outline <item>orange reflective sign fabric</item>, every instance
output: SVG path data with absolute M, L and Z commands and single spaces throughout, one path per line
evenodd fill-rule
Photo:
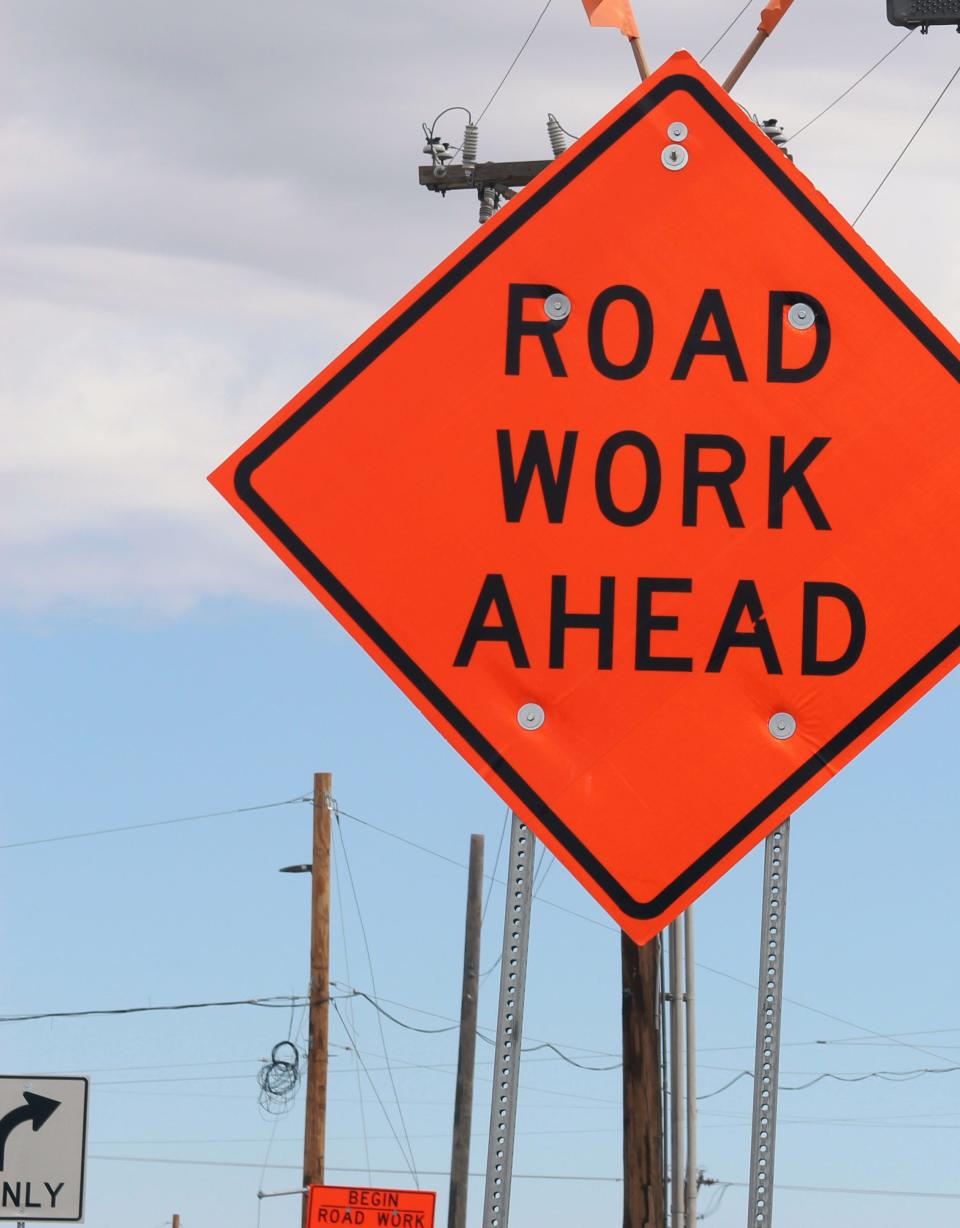
M 583 0 L 584 5 L 590 24 L 594 26 L 608 26 L 618 28 L 625 37 L 638 38 L 638 29 L 630 0 Z
M 323 1228 L 334 1225 L 351 1225 L 355 1228 L 434 1228 L 436 1193 L 430 1192 L 363 1187 L 323 1186 L 314 1185 L 309 1187 L 306 1228 Z
M 769 36 L 774 30 L 793 2 L 793 0 L 770 0 L 762 12 L 758 29 Z
M 686 53 L 676 54 L 357 341 L 212 476 L 217 487 L 442 732 L 638 942 L 651 937 L 954 666 L 960 647 L 960 352 L 956 343 L 789 161 Z

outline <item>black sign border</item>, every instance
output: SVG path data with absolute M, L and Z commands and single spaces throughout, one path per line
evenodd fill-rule
M 653 86 L 538 188 L 533 186 L 489 232 L 241 461 L 234 476 L 237 495 L 352 620 L 563 847 L 625 916 L 648 921 L 660 916 L 783 805 L 960 647 L 960 625 L 933 647 L 906 672 L 651 900 L 637 900 L 628 892 L 458 708 L 252 487 L 253 475 L 262 464 L 458 284 L 601 155 L 665 99 L 677 92 L 687 92 L 706 112 L 942 366 L 960 383 L 960 359 L 820 210 L 787 173 L 784 156 L 736 120 L 700 79 L 676 72 Z

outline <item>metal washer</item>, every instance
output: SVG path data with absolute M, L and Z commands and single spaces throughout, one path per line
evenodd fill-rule
M 521 706 L 517 714 L 517 720 L 521 728 L 531 731 L 539 729 L 545 722 L 545 712 L 541 705 L 530 701 Z
M 567 295 L 558 292 L 550 295 L 544 300 L 544 311 L 548 318 L 557 321 L 566 319 L 570 315 L 571 309 L 571 302 Z
M 673 171 L 680 171 L 686 166 L 689 159 L 689 154 L 685 147 L 679 144 L 674 143 L 667 146 L 662 150 L 661 159 L 663 166 L 667 169 Z
M 812 306 L 804 302 L 797 302 L 790 307 L 788 313 L 788 321 L 793 328 L 802 331 L 807 330 L 816 323 L 816 312 Z
M 797 729 L 797 721 L 791 714 L 784 712 L 778 712 L 771 717 L 768 723 L 768 727 L 772 736 L 779 740 L 787 740 L 793 736 Z

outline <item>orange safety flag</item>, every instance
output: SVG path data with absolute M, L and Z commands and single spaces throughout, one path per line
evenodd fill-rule
M 762 12 L 758 30 L 769 36 L 791 5 L 794 0 L 769 0 Z
M 619 28 L 622 34 L 629 38 L 639 38 L 639 33 L 630 0 L 582 0 L 591 26 L 607 26 Z

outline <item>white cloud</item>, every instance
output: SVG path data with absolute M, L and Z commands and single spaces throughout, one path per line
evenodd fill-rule
M 4 355 L 0 380 L 4 419 L 0 472 L 7 512 L 0 524 L 0 555 L 6 603 L 21 606 L 72 603 L 178 609 L 207 595 L 270 596 L 277 568 L 204 480 L 205 475 L 312 374 L 301 354 L 297 373 L 296 351 L 314 351 L 318 363 L 370 320 L 368 307 L 248 270 L 182 258 L 112 251 L 35 249 L 0 262 L 21 294 L 0 302 Z M 271 352 L 273 335 L 285 333 L 276 358 Z M 281 583 L 277 593 L 289 598 L 290 588 Z
M 3 446 L 0 467 L 8 512 L 0 524 L 3 602 L 23 606 L 78 604 L 174 611 L 211 595 L 290 600 L 297 586 L 204 482 L 205 474 L 474 227 L 476 204 L 464 195 L 441 200 L 416 187 L 421 122 L 452 102 L 483 105 L 536 14 L 510 0 L 345 6 L 290 0 L 269 6 L 209 0 L 187 6 L 132 5 L 116 0 L 64 5 L 58 0 L 11 0 L 7 10 L 6 115 L 0 128 L 0 204 L 6 247 L 0 248 Z M 554 6 L 482 125 L 481 157 L 546 157 L 545 113 L 552 109 L 574 131 L 582 130 L 636 83 L 632 62 L 619 34 L 587 28 L 578 2 Z M 849 217 L 858 210 L 950 72 L 956 39 L 914 36 L 853 94 L 795 143 L 797 162 Z M 862 231 L 919 295 L 956 330 L 960 320 L 958 213 L 960 201 L 949 155 L 960 106 L 958 84 L 864 218 Z M 753 111 L 778 115 L 792 131 L 828 103 L 899 37 L 876 12 L 867 17 L 861 0 L 797 4 L 736 91 Z M 682 42 L 702 52 L 732 15 L 691 0 L 682 0 L 641 18 L 654 61 Z M 718 75 L 734 60 L 752 31 L 746 15 L 708 62 Z

